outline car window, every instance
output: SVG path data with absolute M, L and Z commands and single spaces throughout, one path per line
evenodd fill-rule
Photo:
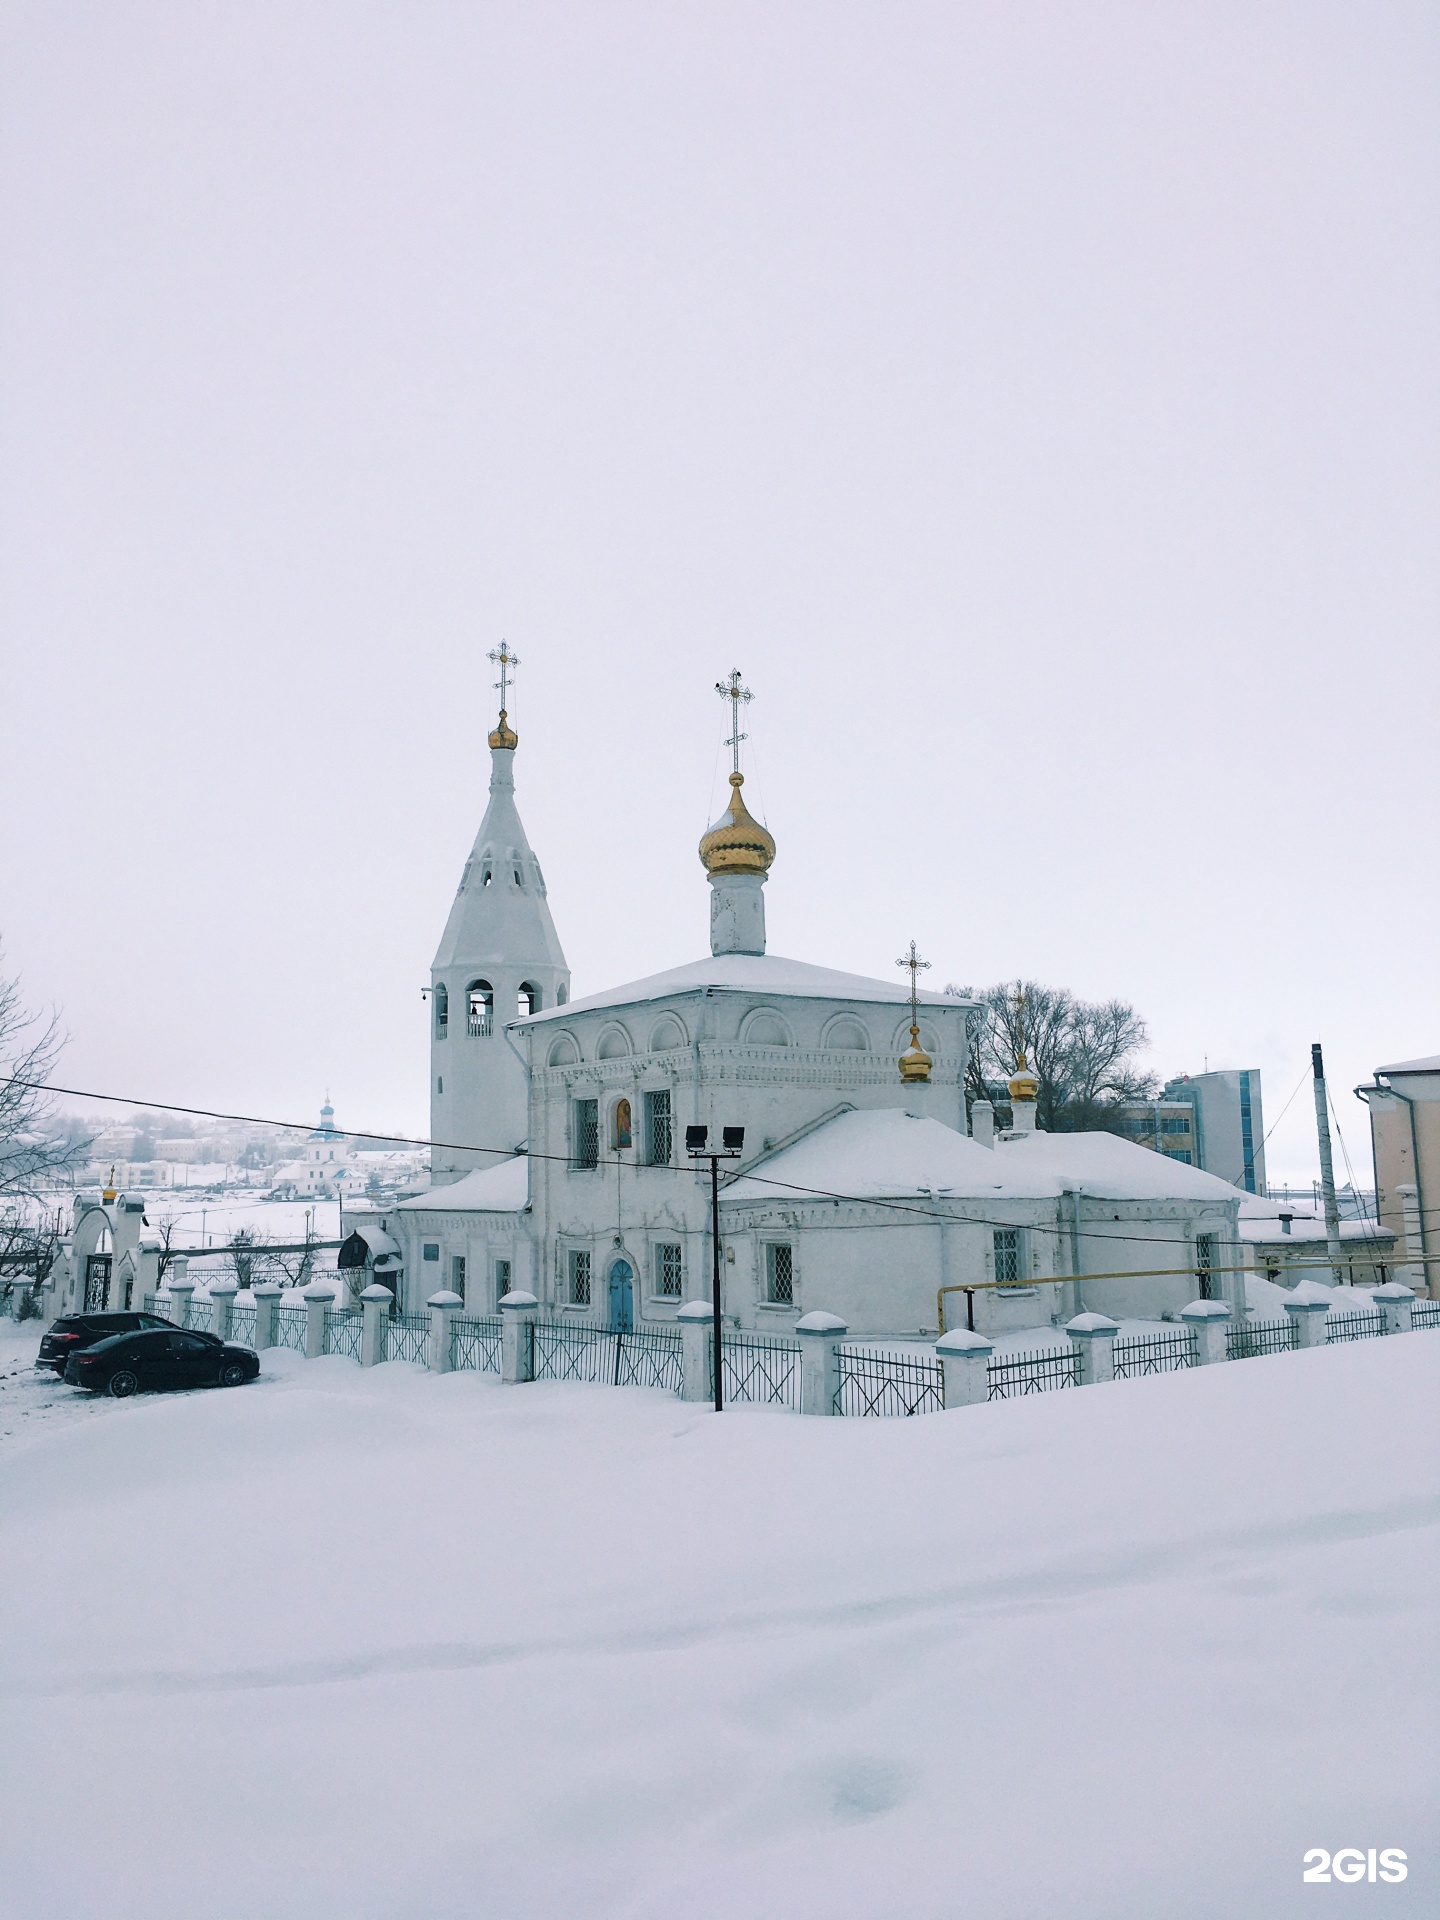
M 142 1327 L 149 1329 L 165 1329 L 169 1324 L 162 1316 L 140 1315 L 140 1323 Z
M 179 1332 L 168 1335 L 171 1352 L 190 1353 L 204 1350 L 209 1343 L 202 1338 L 192 1333 Z

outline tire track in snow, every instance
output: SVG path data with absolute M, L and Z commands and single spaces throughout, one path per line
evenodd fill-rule
M 1320 1547 L 1424 1529 L 1440 1523 L 1440 1495 L 1372 1509 L 1316 1515 L 1212 1533 L 1195 1540 L 1077 1558 L 1051 1567 L 904 1595 L 762 1611 L 639 1631 L 629 1627 L 586 1636 L 558 1635 L 488 1643 L 442 1642 L 203 1673 L 159 1669 L 84 1674 L 60 1681 L 31 1678 L 0 1685 L 0 1699 L 42 1699 L 128 1695 L 158 1696 L 267 1690 L 338 1684 L 399 1675 L 473 1671 L 535 1659 L 594 1654 L 634 1655 L 670 1652 L 721 1641 L 822 1630 L 844 1631 L 906 1622 L 941 1613 L 982 1617 L 1001 1607 L 1010 1612 L 1046 1609 L 1115 1589 L 1232 1570 L 1233 1560 L 1260 1549 Z

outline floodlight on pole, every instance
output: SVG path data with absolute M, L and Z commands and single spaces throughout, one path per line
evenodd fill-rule
M 711 1174 L 712 1277 L 713 1377 L 715 1411 L 723 1412 L 723 1336 L 720 1239 L 718 1203 L 718 1166 L 721 1159 L 739 1159 L 743 1153 L 745 1131 L 744 1127 L 726 1126 L 721 1129 L 721 1147 L 717 1150 L 709 1148 L 709 1128 L 704 1124 L 687 1125 L 685 1133 L 686 1153 L 692 1159 L 709 1161 Z

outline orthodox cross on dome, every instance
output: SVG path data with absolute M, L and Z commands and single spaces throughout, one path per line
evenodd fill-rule
M 910 976 L 909 994 L 911 1017 L 910 1030 L 911 1048 L 900 1060 L 901 1081 L 922 1083 L 929 1080 L 932 1062 L 919 1043 L 918 1008 L 918 975 L 920 971 L 928 970 L 931 964 L 920 958 L 916 944 L 912 938 L 907 954 L 896 960 L 897 967 L 907 970 Z
M 509 650 L 507 642 L 503 641 L 499 650 L 492 650 L 487 656 L 491 663 L 499 665 L 500 679 L 492 685 L 500 692 L 500 712 L 502 723 L 508 711 L 508 693 L 512 671 L 520 664 L 519 657 Z
M 1011 1003 L 1015 1010 L 1018 1036 L 1018 1069 L 1022 1071 L 1028 1070 L 1025 1040 L 1025 1011 L 1027 1003 L 1023 982 L 1016 980 L 1016 991 Z
M 732 704 L 732 733 L 725 743 L 732 748 L 733 758 L 732 772 L 738 774 L 740 770 L 739 746 L 748 737 L 740 728 L 740 711 L 743 704 L 747 704 L 753 697 L 752 693 L 743 686 L 740 669 L 733 669 L 725 680 L 716 683 L 716 692 Z
M 912 1025 L 912 1039 L 918 1038 L 918 972 L 930 969 L 931 964 L 920 958 L 916 944 L 912 938 L 907 954 L 896 960 L 897 967 L 908 970 L 910 974 L 910 986 L 909 991 Z

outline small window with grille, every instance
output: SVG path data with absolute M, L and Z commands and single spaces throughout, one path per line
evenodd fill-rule
M 591 1255 L 588 1249 L 572 1249 L 569 1254 L 569 1300 L 572 1305 L 587 1307 L 591 1304 Z
M 659 1166 L 670 1164 L 673 1148 L 673 1128 L 670 1090 L 666 1088 L 644 1094 L 645 1146 L 649 1164 Z
M 1023 1282 L 1020 1239 L 1020 1230 L 1015 1228 L 994 1229 L 993 1240 L 995 1282 L 999 1287 L 1020 1286 Z
M 495 1264 L 495 1284 L 497 1305 L 500 1300 L 511 1291 L 512 1281 L 512 1262 L 508 1259 L 496 1259 Z
M 680 1299 L 682 1292 L 682 1246 L 678 1243 L 659 1243 L 654 1250 L 656 1292 L 659 1297 L 669 1299 Z
M 1209 1301 L 1213 1296 L 1213 1270 L 1216 1264 L 1216 1236 L 1212 1233 L 1200 1233 L 1196 1239 L 1196 1260 L 1198 1287 L 1198 1298 Z
M 573 1104 L 574 1150 L 574 1167 L 581 1170 L 596 1169 L 599 1157 L 599 1112 L 598 1099 L 577 1099 Z
M 450 1279 L 451 1289 L 463 1297 L 465 1292 L 466 1264 L 466 1256 L 458 1255 L 452 1255 L 450 1265 Z
M 765 1255 L 766 1277 L 766 1299 L 772 1304 L 792 1306 L 794 1298 L 793 1277 L 793 1250 L 789 1243 L 770 1242 L 766 1244 Z

